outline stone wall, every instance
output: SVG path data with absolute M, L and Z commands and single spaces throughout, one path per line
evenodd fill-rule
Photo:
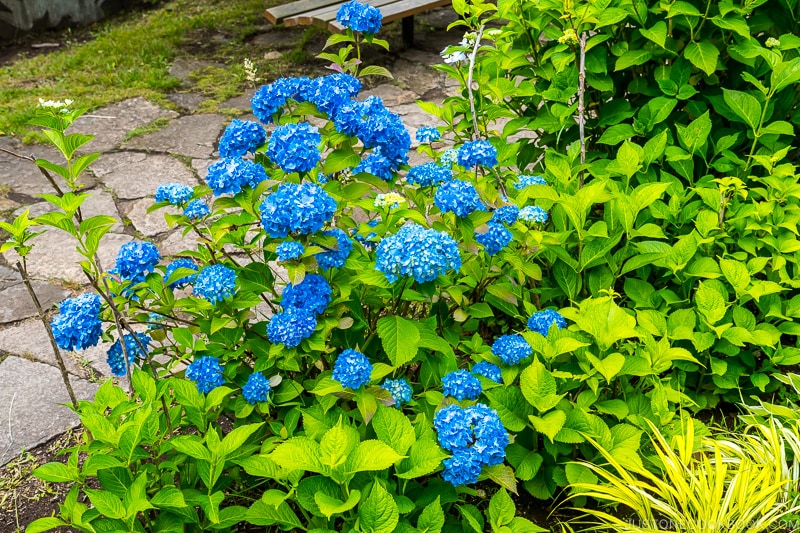
M 13 39 L 28 31 L 39 30 L 71 25 L 80 25 L 93 23 L 121 9 L 129 0 L 0 0 L 0 39 Z

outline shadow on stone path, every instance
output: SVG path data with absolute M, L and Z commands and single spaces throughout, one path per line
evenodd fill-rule
M 155 242 L 165 257 L 195 246 L 195 241 L 167 228 L 162 211 L 147 214 L 155 190 L 163 182 L 177 182 L 194 185 L 202 184 L 207 168 L 217 157 L 216 145 L 229 119 L 220 114 L 194 113 L 205 98 L 188 87 L 188 92 L 172 94 L 169 98 L 184 108 L 184 114 L 162 108 L 141 98 L 134 98 L 96 110 L 78 120 L 71 131 L 97 136 L 83 151 L 103 153 L 86 174 L 84 191 L 91 194 L 83 206 L 86 215 L 109 214 L 121 220 L 105 238 L 99 253 L 103 268 L 110 268 L 121 245 L 137 237 Z M 36 311 L 17 272 L 13 268 L 18 258 L 12 250 L 0 257 L 0 383 L 0 467 L 25 449 L 33 448 L 78 425 L 78 419 L 64 404 L 69 402 L 43 325 L 35 317 Z M 361 98 L 373 95 L 381 97 L 386 105 L 402 117 L 412 136 L 419 127 L 438 124 L 435 119 L 419 110 L 416 100 L 441 101 L 454 87 L 429 65 L 442 62 L 438 52 L 448 44 L 457 43 L 461 36 L 444 30 L 456 16 L 449 7 L 420 16 L 417 47 L 399 52 L 393 66 L 394 81 L 363 92 Z M 84 291 L 85 280 L 71 239 L 53 228 L 38 237 L 29 259 L 29 269 L 42 305 L 52 310 L 64 298 Z M 6 221 L 28 208 L 33 217 L 53 209 L 36 195 L 54 192 L 34 164 L 0 153 L 0 192 L 0 213 Z M 63 353 L 76 395 L 81 399 L 92 398 L 101 382 L 112 375 L 105 361 L 108 345 L 100 345 L 80 353 Z M 0 137 L 0 147 L 19 153 L 60 162 L 60 153 L 46 146 L 24 146 L 14 139 Z M 248 106 L 252 90 L 223 104 L 219 108 L 235 108 L 254 121 Z M 169 122 L 163 129 L 124 141 L 130 132 L 158 120 Z M 212 63 L 182 61 L 178 66 L 183 80 L 191 80 L 190 72 Z M 412 166 L 421 162 L 413 146 L 410 156 Z M 269 41 L 273 33 L 268 30 L 254 38 Z

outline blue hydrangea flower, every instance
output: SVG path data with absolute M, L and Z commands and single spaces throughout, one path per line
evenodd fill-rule
M 440 156 L 439 161 L 441 165 L 447 167 L 451 167 L 457 162 L 458 156 L 458 150 L 450 148 L 444 151 Z
M 404 226 L 394 235 L 387 236 L 378 244 L 376 252 L 376 269 L 383 272 L 389 282 L 393 283 L 401 276 L 411 276 L 419 283 L 430 281 L 450 270 L 458 271 L 461 267 L 461 260 L 457 244 L 449 234 L 431 229 L 426 229 L 414 223 L 410 223 Z
M 416 140 L 421 143 L 429 143 L 434 142 L 440 139 L 441 135 L 440 131 L 436 128 L 427 126 L 421 128 L 417 130 L 416 135 Z
M 288 348 L 293 348 L 299 345 L 301 341 L 311 336 L 316 328 L 317 322 L 315 317 L 309 310 L 292 307 L 284 307 L 285 311 L 275 314 L 271 319 L 267 327 L 267 336 L 270 342 L 274 344 L 283 344 Z
M 389 391 L 395 403 L 395 407 L 400 408 L 403 404 L 411 401 L 412 393 L 412 388 L 406 379 L 386 379 L 380 387 L 388 391 Z
M 209 215 L 210 211 L 208 206 L 205 201 L 199 199 L 189 202 L 191 203 L 187 204 L 184 210 L 184 215 L 191 220 L 197 220 L 205 217 Z
M 254 405 L 257 403 L 267 401 L 269 393 L 272 390 L 268 380 L 261 372 L 253 372 L 248 378 L 247 382 L 242 389 L 243 397 L 249 404 Z
M 305 249 L 302 243 L 295 241 L 286 241 L 279 243 L 276 250 L 279 261 L 290 261 L 301 257 L 305 250 Z
M 147 331 L 155 330 L 159 330 L 164 329 L 166 320 L 165 316 L 155 312 L 151 312 L 148 317 L 147 326 Z
M 169 279 L 178 268 L 190 269 L 196 271 L 199 269 L 192 259 L 184 258 L 180 258 L 168 265 L 165 274 L 165 281 Z M 179 288 L 194 282 L 197 277 L 197 273 L 193 275 L 188 275 L 178 279 L 169 284 L 171 288 Z
M 475 449 L 471 448 L 459 448 L 454 451 L 451 457 L 443 461 L 444 469 L 442 473 L 442 478 L 454 486 L 459 486 L 473 484 L 477 482 L 482 471 L 483 465 L 479 454 Z
M 102 333 L 102 323 L 99 316 L 101 309 L 101 298 L 96 294 L 88 293 L 62 301 L 59 305 L 59 314 L 54 317 L 51 324 L 52 333 L 59 348 L 70 351 L 82 350 L 97 345 Z
M 351 98 L 357 96 L 362 86 L 361 82 L 356 78 L 346 73 L 337 73 L 316 78 L 309 81 L 302 89 L 298 98 L 315 104 L 320 111 L 331 117 L 337 115 L 340 107 L 347 103 L 351 102 Z
M 547 212 L 539 206 L 526 206 L 520 210 L 519 219 L 531 223 L 537 223 L 542 224 L 546 223 L 549 217 Z
M 443 462 L 444 466 L 443 478 L 455 486 L 475 483 L 480 475 L 483 467 L 501 464 L 505 457 L 505 449 L 509 443 L 509 438 L 496 411 L 483 404 L 479 404 L 463 409 L 454 403 L 438 411 L 434 416 L 434 423 L 440 447 L 452 452 L 452 457 Z
M 483 245 L 487 253 L 491 256 L 495 255 L 508 245 L 512 239 L 512 233 L 501 224 L 491 222 L 487 225 L 488 231 L 481 234 L 476 234 L 475 238 L 477 242 Z
M 331 300 L 332 290 L 329 284 L 325 278 L 317 274 L 308 274 L 304 277 L 303 281 L 296 285 L 288 284 L 282 294 L 281 304 L 285 310 L 295 309 L 309 312 L 316 315 L 324 313 Z
M 252 121 L 233 119 L 226 128 L 219 142 L 219 152 L 221 157 L 225 158 L 240 157 L 249 152 L 254 153 L 256 149 L 265 143 L 266 139 L 266 132 L 260 124 Z
M 559 330 L 568 326 L 565 319 L 561 314 L 554 310 L 550 309 L 546 309 L 535 313 L 530 317 L 527 323 L 528 328 L 532 331 L 537 332 L 544 336 L 547 336 L 552 325 L 555 324 Z
M 440 166 L 433 162 L 429 162 L 418 166 L 412 167 L 407 174 L 406 179 L 409 183 L 423 187 L 434 186 L 453 179 L 453 174 L 451 168 Z
M 307 172 L 316 166 L 322 157 L 319 148 L 321 141 L 321 137 L 317 128 L 306 122 L 301 122 L 296 124 L 287 124 L 276 127 L 269 140 L 267 154 L 270 159 L 283 170 L 288 173 L 295 172 Z
M 520 175 L 514 185 L 514 189 L 520 190 L 532 185 L 546 185 L 546 181 L 543 177 L 536 175 Z
M 366 173 L 371 174 L 385 181 L 392 180 L 394 170 L 400 165 L 384 156 L 380 150 L 376 148 L 376 152 L 371 153 L 354 168 L 353 174 Z
M 442 378 L 443 392 L 446 396 L 452 396 L 460 401 L 466 399 L 475 400 L 482 392 L 482 386 L 479 380 L 466 370 L 459 370 L 448 373 Z
M 355 390 L 370 382 L 370 375 L 372 371 L 372 365 L 364 354 L 353 349 L 346 349 L 340 353 L 335 362 L 333 371 L 332 378 L 340 383 L 345 388 L 349 388 Z
M 506 205 L 500 207 L 494 211 L 491 221 L 495 223 L 514 224 L 519 216 L 520 209 L 515 205 Z
M 217 357 L 209 356 L 203 356 L 198 358 L 188 366 L 185 372 L 185 377 L 190 380 L 195 382 L 199 392 L 207 394 L 216 388 L 224 384 L 223 369 Z
M 273 122 L 273 117 L 286 103 L 288 99 L 294 99 L 301 87 L 307 80 L 307 78 L 280 78 L 271 84 L 263 86 L 256 92 L 251 100 L 253 114 L 262 122 L 266 124 Z
M 121 344 L 118 338 L 112 345 L 107 352 L 107 362 L 114 376 L 120 377 L 126 375 L 126 367 Z M 132 367 L 139 356 L 143 358 L 146 354 L 131 334 L 127 334 L 123 336 L 128 357 L 129 363 Z M 136 336 L 141 344 L 147 349 L 151 339 L 148 335 L 141 333 L 137 333 Z
M 353 247 L 352 242 L 348 237 L 346 233 L 340 229 L 335 229 L 322 233 L 327 236 L 332 236 L 336 238 L 337 242 L 337 249 L 319 253 L 315 255 L 319 268 L 323 270 L 328 270 L 332 268 L 340 268 L 344 265 L 347 258 L 351 252 Z
M 115 268 L 111 272 L 118 274 L 123 281 L 131 281 L 135 283 L 143 281 L 146 275 L 154 270 L 160 259 L 160 255 L 157 248 L 153 243 L 142 241 L 133 241 L 122 245 L 117 255 Z
M 371 34 L 375 34 L 380 30 L 382 23 L 382 15 L 379 9 L 359 2 L 356 0 L 352 0 L 340 6 L 335 19 L 345 27 L 353 31 Z
M 155 193 L 155 202 L 167 202 L 172 205 L 177 206 L 183 205 L 191 199 L 193 195 L 193 188 L 180 183 L 167 183 L 159 185 Z
M 366 118 L 359 131 L 358 136 L 366 148 L 375 148 L 380 147 L 382 156 L 393 162 L 396 168 L 407 161 L 407 154 L 411 145 L 411 138 L 400 116 L 386 108 L 379 97 L 371 96 L 362 103 L 362 109 Z
M 443 212 L 454 212 L 456 216 L 463 217 L 467 216 L 476 210 L 482 208 L 482 203 L 480 197 L 472 183 L 461 180 L 444 181 L 438 188 L 434 196 L 434 204 Z
M 203 268 L 197 276 L 194 286 L 193 293 L 198 296 L 214 304 L 234 294 L 236 285 L 236 272 L 220 263 Z
M 512 335 L 504 335 L 497 338 L 491 348 L 492 354 L 499 358 L 502 362 L 508 365 L 513 365 L 528 357 L 532 354 L 532 348 L 521 335 L 514 334 Z
M 286 237 L 289 233 L 308 234 L 317 232 L 333 217 L 337 206 L 335 200 L 320 187 L 313 183 L 307 182 L 300 185 L 286 182 L 280 185 L 277 191 L 267 196 L 260 206 L 262 224 L 267 234 L 273 238 Z
M 337 109 L 336 113 L 331 117 L 337 132 L 352 136 L 358 136 L 361 129 L 366 121 L 365 114 L 365 107 L 363 102 L 355 100 L 351 100 L 343 103 Z
M 216 197 L 227 193 L 236 195 L 245 187 L 255 188 L 258 184 L 267 179 L 266 171 L 261 165 L 252 161 L 239 158 L 223 158 L 209 166 L 206 181 Z
M 472 366 L 472 373 L 475 374 L 480 375 L 498 383 L 502 383 L 501 371 L 499 367 L 487 361 L 482 361 Z
M 482 140 L 478 140 L 465 143 L 458 149 L 458 164 L 466 168 L 471 168 L 479 165 L 481 166 L 492 167 L 498 164 L 497 155 L 497 150 L 488 141 Z

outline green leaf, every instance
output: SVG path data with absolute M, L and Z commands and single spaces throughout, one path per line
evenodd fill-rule
M 623 70 L 632 66 L 640 65 L 646 62 L 652 58 L 652 53 L 649 52 L 643 49 L 636 49 L 625 52 L 622 56 L 617 59 L 614 70 L 617 71 Z
M 378 440 L 367 440 L 358 444 L 354 452 L 348 456 L 346 463 L 345 470 L 349 473 L 384 470 L 401 460 L 403 456 L 399 454 L 388 445 Z
M 648 29 L 640 29 L 640 33 L 649 40 L 657 44 L 662 48 L 665 48 L 667 33 L 667 25 L 662 19 Z
M 56 462 L 48 463 L 37 468 L 33 472 L 33 474 L 40 479 L 51 482 L 61 482 L 78 481 L 79 478 L 78 473 L 76 468 L 71 468 L 64 464 Z
M 46 517 L 37 519 L 29 524 L 25 529 L 25 533 L 40 533 L 48 531 L 57 527 L 68 526 L 68 524 L 55 517 Z
M 416 440 L 413 428 L 409 419 L 399 410 L 380 405 L 372 421 L 372 425 L 379 440 L 390 446 L 400 455 L 405 455 Z
M 598 478 L 590 468 L 582 464 L 576 463 L 568 463 L 565 467 L 565 472 L 568 482 L 573 488 L 573 493 L 578 493 L 586 491 L 588 489 L 581 487 L 575 487 L 575 485 L 582 484 L 588 484 L 593 485 L 598 483 Z
M 699 42 L 690 42 L 684 50 L 684 56 L 695 66 L 710 76 L 715 72 L 719 55 L 719 50 L 710 41 L 703 41 Z
M 597 142 L 601 144 L 605 144 L 613 146 L 618 144 L 623 141 L 636 136 L 636 132 L 630 124 L 618 124 L 613 126 L 612 126 L 605 130 L 600 138 Z
M 606 351 L 616 342 L 622 339 L 638 337 L 639 333 L 635 330 L 636 322 L 635 318 L 617 305 L 611 298 L 604 297 L 600 298 L 590 298 L 582 301 L 578 312 L 571 308 L 564 314 L 571 314 L 570 318 L 583 330 L 594 337 L 602 351 Z
M 510 524 L 516 513 L 516 508 L 506 489 L 502 488 L 491 498 L 489 505 L 488 512 L 489 519 L 492 526 L 493 530 L 497 530 L 503 526 Z
M 638 171 L 641 166 L 640 164 L 644 156 L 642 148 L 634 143 L 627 141 L 622 144 L 617 153 L 616 163 L 623 174 L 630 178 Z
M 361 70 L 359 73 L 360 76 L 377 75 L 392 79 L 393 77 L 389 70 L 383 67 L 374 65 L 370 65 Z
M 164 509 L 174 508 L 179 509 L 187 506 L 182 492 L 178 489 L 174 487 L 165 487 L 161 489 L 151 498 L 150 503 L 157 508 L 166 508 Z
M 707 111 L 686 126 L 676 124 L 676 128 L 680 142 L 691 154 L 699 153 L 699 149 L 705 145 L 712 129 L 712 123 L 710 119 L 710 113 Z
M 397 470 L 397 477 L 403 479 L 412 479 L 428 475 L 435 471 L 441 464 L 444 459 L 448 457 L 442 450 L 433 438 L 425 437 L 415 442 L 410 449 L 408 458 L 402 460 Z
M 247 522 L 254 525 L 269 526 L 276 524 L 280 524 L 286 528 L 293 528 L 299 530 L 305 530 L 306 528 L 286 502 L 282 503 L 276 507 L 267 504 L 259 499 L 248 509 L 244 517 Z
M 762 111 L 761 106 L 756 98 L 750 94 L 740 91 L 731 90 L 723 88 L 723 97 L 725 102 L 736 115 L 754 131 L 758 128 Z
M 561 399 L 557 394 L 557 387 L 555 379 L 551 374 L 537 358 L 521 373 L 520 380 L 520 388 L 527 401 L 541 412 L 549 410 Z
M 750 284 L 751 279 L 750 274 L 746 266 L 739 261 L 722 258 L 720 261 L 720 267 L 724 276 L 733 287 L 737 294 L 742 294 Z
M 445 523 L 445 516 L 440 502 L 440 498 L 438 495 L 435 500 L 426 506 L 421 513 L 417 523 L 417 529 L 422 533 L 440 533 Z
M 611 383 L 613 378 L 619 373 L 625 363 L 625 357 L 619 353 L 613 353 L 602 360 L 588 352 L 587 357 L 593 367 L 600 372 L 609 384 Z
M 348 498 L 345 502 L 330 496 L 322 492 L 315 494 L 314 498 L 322 514 L 329 520 L 334 515 L 343 513 L 353 508 L 358 504 L 361 495 L 360 491 L 354 489 L 350 491 Z
M 320 462 L 321 452 L 320 445 L 315 441 L 306 437 L 294 437 L 279 445 L 269 456 L 278 466 L 291 470 L 302 470 L 320 473 L 322 472 L 322 463 Z
M 359 506 L 358 513 L 361 530 L 365 533 L 392 533 L 399 522 L 399 511 L 396 503 L 390 494 L 383 487 L 381 483 L 376 481 L 368 498 Z
M 347 459 L 349 454 L 355 449 L 359 442 L 359 438 L 358 431 L 351 426 L 343 424 L 341 418 L 338 423 L 324 434 L 320 443 L 320 460 L 322 464 L 328 466 L 333 469 L 344 463 Z
M 377 328 L 378 334 L 381 339 L 382 345 L 393 365 L 398 367 L 412 361 L 416 355 L 420 339 L 420 334 L 413 322 L 401 317 L 393 316 L 381 318 L 377 324 Z
M 529 418 L 535 430 L 545 435 L 553 442 L 555 436 L 563 427 L 567 417 L 563 410 L 556 409 L 548 413 L 541 417 L 531 415 Z
M 793 126 L 789 122 L 783 121 L 776 121 L 763 126 L 759 132 L 760 135 L 766 135 L 770 134 L 781 135 L 794 135 L 794 131 Z
M 700 283 L 695 295 L 695 302 L 697 307 L 700 312 L 708 321 L 712 325 L 716 324 L 724 317 L 727 307 L 725 299 L 721 293 L 719 292 L 708 282 L 704 281 Z
M 357 166 L 361 160 L 360 156 L 354 152 L 351 148 L 343 148 L 341 149 L 335 150 L 326 156 L 323 166 L 323 172 L 327 174 L 335 173 L 345 169 Z
M 121 519 L 125 517 L 125 509 L 120 498 L 106 491 L 100 490 L 84 489 L 92 504 L 97 510 L 101 514 L 108 518 Z

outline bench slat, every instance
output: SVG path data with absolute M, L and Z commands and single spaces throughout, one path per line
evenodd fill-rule
M 328 23 L 336 18 L 338 11 L 341 6 L 341 2 L 337 4 L 321 7 L 320 8 L 304 12 L 284 19 L 284 25 L 288 27 L 298 25 L 315 25 L 323 28 L 327 27 Z M 399 1 L 397 0 L 367 0 L 366 3 L 371 6 L 378 7 L 383 11 L 383 6 Z
M 432 0 L 421 3 L 420 0 L 399 0 L 380 7 L 383 17 L 383 23 L 387 23 L 419 13 L 425 12 L 437 7 L 447 6 L 451 4 L 452 0 Z M 335 18 L 335 13 L 333 19 L 329 19 L 328 27 L 329 31 L 336 33 L 344 33 L 345 29 Z
M 299 0 L 294 2 L 273 7 L 265 11 L 265 18 L 274 24 L 282 23 L 287 17 L 291 17 L 328 6 L 337 5 L 337 9 L 343 0 Z

